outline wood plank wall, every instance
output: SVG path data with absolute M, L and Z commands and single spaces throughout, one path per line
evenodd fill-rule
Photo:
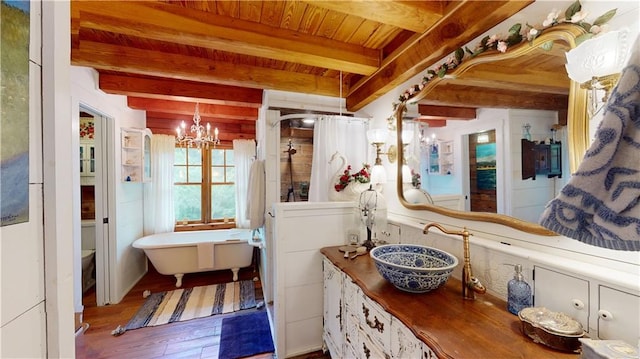
M 287 127 L 281 131 L 280 150 L 280 163 L 281 185 L 280 197 L 282 202 L 286 202 L 288 192 L 291 182 L 290 167 L 293 171 L 293 180 L 294 198 L 290 198 L 289 201 L 307 201 L 307 196 L 301 193 L 301 183 L 309 183 L 311 174 L 311 166 L 313 154 L 313 129 L 307 129 L 291 128 Z M 291 167 L 289 163 L 289 157 L 287 152 L 289 143 L 289 139 L 291 139 L 293 147 L 297 152 L 291 156 Z

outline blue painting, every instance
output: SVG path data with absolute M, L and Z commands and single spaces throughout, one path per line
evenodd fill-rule
M 496 190 L 496 143 L 488 143 L 486 144 L 480 144 L 476 145 L 476 163 L 477 185 L 478 190 Z
M 29 1 L 12 1 L 2 0 L 0 4 L 1 28 L 1 49 L 0 54 L 1 74 L 0 82 L 2 86 L 0 90 L 1 111 L 0 118 L 0 208 L 1 226 L 28 222 L 29 218 L 29 50 L 30 12 Z

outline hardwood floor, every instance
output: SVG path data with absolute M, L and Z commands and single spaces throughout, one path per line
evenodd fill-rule
M 158 274 L 149 264 L 149 271 L 124 298 L 120 303 L 101 307 L 96 306 L 95 292 L 90 290 L 83 299 L 84 309 L 83 322 L 90 324 L 85 332 L 76 336 L 76 358 L 164 358 L 218 358 L 222 318 L 233 315 L 241 315 L 238 313 L 219 315 L 153 327 L 147 327 L 129 331 L 119 336 L 114 336 L 110 333 L 120 325 L 124 327 L 129 320 L 144 302 L 143 291 L 148 289 L 152 292 L 166 291 L 175 289 L 175 277 Z M 186 274 L 183 280 L 183 288 L 228 282 L 232 280 L 231 271 Z M 239 280 L 248 280 L 259 277 L 251 268 L 241 269 L 239 276 Z M 256 283 L 256 301 L 262 301 L 263 296 L 259 279 Z M 267 359 L 273 357 L 273 352 L 251 357 L 255 359 Z

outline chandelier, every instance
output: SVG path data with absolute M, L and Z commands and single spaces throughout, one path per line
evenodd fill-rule
M 190 131 L 191 135 L 187 134 L 185 122 L 183 120 L 180 126 L 176 128 L 177 135 L 176 138 L 176 144 L 185 147 L 207 148 L 211 145 L 214 149 L 220 142 L 218 136 L 219 132 L 217 127 L 213 130 L 215 135 L 211 136 L 211 124 L 207 122 L 206 127 L 200 124 L 199 104 L 196 103 L 195 111 L 193 117 L 194 124 L 191 125 Z

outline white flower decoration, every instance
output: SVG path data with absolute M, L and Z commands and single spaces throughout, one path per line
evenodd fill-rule
M 503 53 L 506 52 L 507 48 L 507 43 L 504 41 L 499 41 L 497 45 L 497 50 Z
M 570 21 L 573 23 L 578 23 L 585 19 L 588 15 L 589 13 L 585 11 L 582 10 L 577 12 L 571 17 Z

